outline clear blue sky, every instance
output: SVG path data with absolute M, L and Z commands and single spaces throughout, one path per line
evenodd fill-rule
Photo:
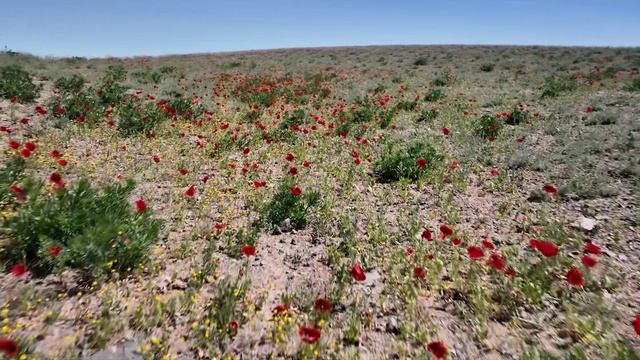
M 294 47 L 388 44 L 508 44 L 640 46 L 640 0 L 376 0 L 270 0 L 266 1 L 234 0 L 196 0 L 192 1 L 144 0 L 5 0 L 0 6 L 0 47 L 42 55 L 67 56 L 118 56 L 151 55 Z

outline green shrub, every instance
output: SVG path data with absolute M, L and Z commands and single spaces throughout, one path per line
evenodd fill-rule
M 480 70 L 483 72 L 490 72 L 494 70 L 495 66 L 495 64 L 493 63 L 485 63 L 480 66 Z
M 504 125 L 502 120 L 493 116 L 489 115 L 482 115 L 478 120 L 476 124 L 475 131 L 476 135 L 484 138 L 493 137 L 497 137 L 500 131 Z
M 428 91 L 424 98 L 426 102 L 427 101 L 432 102 L 438 101 L 444 98 L 445 94 L 443 90 L 441 89 L 435 88 Z
M 99 98 L 82 92 L 64 94 L 60 97 L 50 100 L 47 104 L 49 117 L 57 119 L 64 119 L 75 122 L 91 124 L 92 125 L 96 124 L 103 119 L 104 108 L 99 102 Z M 59 112 L 58 109 L 64 110 L 64 112 Z
M 522 111 L 517 107 L 505 118 L 504 122 L 509 125 L 518 125 L 521 123 L 526 121 L 529 117 L 529 112 L 528 110 Z
M 388 182 L 397 181 L 401 179 L 408 179 L 414 181 L 418 179 L 429 171 L 433 169 L 436 164 L 442 160 L 442 156 L 438 154 L 434 147 L 425 140 L 417 140 L 407 143 L 395 141 L 388 143 L 382 155 L 374 164 L 374 173 L 381 182 Z M 419 164 L 423 159 L 425 164 Z
M 428 62 L 426 58 L 421 57 L 421 58 L 416 59 L 413 63 L 414 66 L 423 66 L 427 65 Z
M 8 65 L 0 68 L 0 97 L 8 99 L 15 97 L 21 102 L 32 102 L 38 95 L 41 87 L 32 83 L 31 75 L 20 67 L 16 65 Z
M 448 70 L 445 70 L 434 79 L 430 83 L 434 86 L 447 86 L 451 84 L 455 81 L 455 78 L 452 71 L 450 69 L 446 69 Z
M 435 109 L 423 109 L 416 119 L 417 122 L 423 122 L 430 121 L 428 122 L 435 120 L 438 115 L 438 111 Z
M 119 116 L 118 131 L 124 136 L 132 136 L 143 133 L 148 133 L 151 131 L 160 123 L 167 120 L 167 115 L 155 103 L 151 102 L 142 103 L 134 98 L 132 97 L 127 99 L 124 104 L 117 108 L 117 112 Z
M 20 182 L 24 190 L 26 201 L 17 205 L 14 214 L 2 218 L 4 236 L 10 240 L 0 252 L 0 258 L 8 264 L 25 263 L 35 276 L 43 276 L 54 270 L 69 267 L 83 270 L 95 277 L 107 274 L 113 269 L 124 274 L 145 260 L 151 245 L 157 241 L 161 227 L 161 221 L 151 219 L 151 211 L 140 212 L 135 211 L 127 199 L 135 185 L 132 179 L 121 185 L 109 186 L 101 190 L 93 188 L 86 179 L 81 179 L 73 189 L 65 188 L 52 192 L 45 188 L 44 184 L 28 177 Z M 58 246 L 61 252 L 54 256 L 49 251 Z
M 117 104 L 124 98 L 127 88 L 120 83 L 126 79 L 126 70 L 121 66 L 109 66 L 109 67 L 102 79 L 98 89 L 97 94 L 100 100 L 101 104 L 106 105 Z
M 54 82 L 54 86 L 63 94 L 72 94 L 79 93 L 83 89 L 85 82 L 84 78 L 79 75 L 75 74 L 70 77 L 60 77 Z
M 8 205 L 13 196 L 12 192 L 10 190 L 10 186 L 14 185 L 22 176 L 25 168 L 25 162 L 24 158 L 15 156 L 8 159 L 2 169 L 0 169 L 0 207 L 4 207 Z
M 551 98 L 559 96 L 563 93 L 573 91 L 578 88 L 578 83 L 576 78 L 572 75 L 568 75 L 566 76 L 560 76 L 550 77 L 546 79 L 544 84 L 542 88 L 541 98 Z
M 631 82 L 626 88 L 629 91 L 640 91 L 640 77 L 635 77 Z
M 295 185 L 293 177 L 287 176 L 278 187 L 276 193 L 270 201 L 263 205 L 261 212 L 261 219 L 264 225 L 275 226 L 282 224 L 285 220 L 289 219 L 292 229 L 303 229 L 307 224 L 309 215 L 311 210 L 320 203 L 320 193 L 317 191 L 303 191 L 298 197 L 291 192 Z
M 416 110 L 415 109 L 417 105 L 417 101 L 415 100 L 411 101 L 400 101 L 396 106 L 396 107 L 398 110 L 410 111 Z

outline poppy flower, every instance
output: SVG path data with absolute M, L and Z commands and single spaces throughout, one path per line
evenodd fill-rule
M 593 112 L 594 110 L 592 106 L 589 106 L 586 108 L 586 112 L 589 113 Z
M 18 277 L 23 275 L 27 272 L 27 268 L 25 264 L 20 263 L 15 265 L 11 268 L 10 273 L 14 276 Z
M 362 281 L 366 280 L 366 276 L 363 270 L 359 264 L 355 264 L 352 269 L 351 272 L 353 278 L 357 281 Z
M 29 150 L 30 151 L 35 151 L 36 147 L 36 145 L 35 144 L 31 142 L 27 142 L 26 144 L 25 142 L 24 148 Z
M 452 171 L 456 170 L 459 166 L 459 162 L 457 160 L 453 160 L 449 165 L 449 169 Z
M 414 253 L 414 249 L 411 247 L 407 247 L 405 251 L 406 251 L 407 256 L 412 256 Z
M 67 164 L 68 163 L 67 160 L 63 159 L 59 159 L 57 162 L 59 166 L 65 167 Z
M 493 250 L 495 249 L 495 245 L 489 240 L 485 239 L 481 241 L 481 242 L 484 248 L 488 249 L 489 250 Z
M 566 278 L 569 283 L 574 286 L 583 286 L 584 284 L 582 275 L 578 269 L 574 267 L 573 267 L 566 273 Z
M 440 228 L 440 238 L 443 239 L 453 234 L 453 229 L 452 229 L 446 225 L 441 225 Z
M 354 162 L 356 165 L 360 165 L 361 164 L 361 160 L 360 158 L 356 158 L 354 161 Z
M 300 196 L 301 194 L 301 189 L 299 187 L 295 186 L 291 188 L 290 191 L 293 196 Z
M 147 211 L 147 207 L 146 202 L 142 199 L 140 199 L 135 201 L 135 205 L 138 212 L 145 212 Z
M 445 345 L 440 341 L 436 341 L 429 343 L 427 346 L 428 351 L 432 353 L 436 359 L 440 360 L 445 358 L 447 354 L 447 349 Z
M 591 268 L 595 266 L 596 265 L 598 261 L 594 258 L 588 255 L 583 255 L 581 259 L 582 264 L 587 268 Z
M 467 252 L 469 256 L 472 260 L 478 260 L 485 256 L 484 255 L 483 249 L 477 246 L 470 246 L 467 248 Z
M 250 150 L 248 147 L 245 147 L 243 150 L 243 154 L 245 155 L 249 154 Z
M 421 267 L 415 267 L 413 270 L 414 276 L 419 279 L 424 279 L 425 276 L 425 272 L 423 268 Z
M 256 253 L 256 249 L 254 246 L 246 244 L 241 247 L 241 252 L 246 256 L 254 256 Z
M 233 320 L 229 322 L 229 328 L 230 332 L 234 333 L 238 331 L 239 325 L 237 321 Z
M 19 349 L 18 345 L 15 341 L 5 338 L 0 338 L 0 353 L 2 353 L 7 357 L 13 357 L 17 355 L 19 351 Z
M 61 183 L 62 179 L 62 176 L 58 173 L 56 172 L 52 172 L 49 177 L 49 181 L 53 183 Z
M 298 169 L 295 167 L 291 167 L 288 172 L 291 175 L 297 175 L 298 173 Z
M 530 239 L 529 246 L 537 250 L 541 253 L 546 257 L 551 257 L 556 255 L 560 252 L 556 245 L 550 242 L 534 239 Z
M 523 143 L 525 139 L 525 137 L 524 136 L 520 136 L 516 138 L 516 142 L 519 143 Z
M 61 155 L 61 153 L 57 150 L 52 150 L 50 154 L 51 157 L 55 158 L 59 158 Z
M 49 255 L 53 256 L 57 256 L 60 252 L 61 251 L 61 247 L 57 246 L 52 246 L 54 247 L 49 248 Z
M 452 244 L 458 246 L 456 245 L 460 245 L 462 241 L 460 241 L 462 240 L 458 238 L 454 238 L 453 240 L 452 238 Z
M 418 168 L 422 168 L 426 167 L 426 160 L 424 159 L 418 159 L 416 163 L 416 164 Z
M 195 187 L 192 184 L 184 193 L 185 196 L 189 197 L 193 197 L 195 195 L 196 191 Z
M 450 132 L 448 128 L 445 127 L 441 129 L 443 135 L 449 135 L 449 131 Z
M 266 186 L 266 181 L 254 181 L 253 183 L 256 188 L 262 187 Z
M 640 315 L 639 315 L 637 316 L 636 316 L 632 323 L 635 331 L 637 335 L 640 335 Z
M 37 106 L 35 109 L 35 110 L 38 114 L 43 115 L 47 114 L 47 111 L 43 108 L 41 106 Z
M 586 243 L 584 249 L 585 252 L 588 253 L 596 255 L 600 255 L 601 254 L 601 250 L 599 246 L 598 246 L 593 243 L 589 242 L 590 243 Z
M 498 271 L 502 271 L 505 267 L 505 260 L 500 254 L 496 253 L 492 253 L 489 255 L 489 259 L 485 262 L 485 265 L 492 267 Z
M 154 163 L 159 163 L 160 161 L 160 160 L 159 156 L 155 155 L 154 156 L 153 154 L 152 159 Z
M 493 168 L 490 171 L 490 175 L 493 176 L 497 176 L 499 175 L 499 171 L 497 169 Z
M 424 227 L 422 234 L 421 233 L 422 238 L 428 241 L 430 241 L 433 239 L 433 235 L 431 231 L 429 229 L 425 228 Z
M 284 304 L 279 304 L 274 307 L 273 311 L 272 311 L 274 316 L 278 316 L 282 315 L 287 312 L 289 308 L 288 305 Z
M 330 301 L 326 299 L 322 298 L 319 298 L 315 301 L 314 306 L 314 310 L 318 313 L 325 313 L 331 311 L 332 307 L 332 305 Z
M 306 168 L 309 168 L 311 164 L 308 160 L 306 160 L 303 162 L 303 166 Z
M 30 156 L 31 155 L 31 151 L 29 149 L 25 148 L 23 148 L 20 153 L 21 156 L 26 158 Z
M 543 191 L 550 194 L 556 194 L 558 190 L 557 189 L 553 184 L 545 184 L 543 187 Z
M 300 337 L 302 341 L 309 344 L 313 344 L 317 342 L 321 334 L 319 330 L 312 326 L 308 326 L 310 327 L 301 327 L 298 332 Z
M 20 147 L 20 143 L 14 140 L 10 140 L 8 143 L 8 146 L 14 149 L 16 149 Z
M 180 168 L 179 171 L 181 175 L 186 175 L 188 172 L 188 170 L 184 168 Z
M 296 158 L 295 157 L 293 154 L 289 153 L 288 153 L 285 158 L 288 161 L 292 161 Z

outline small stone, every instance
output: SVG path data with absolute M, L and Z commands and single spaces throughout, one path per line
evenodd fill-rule
M 595 219 L 584 217 L 580 217 L 575 225 L 583 230 L 587 232 L 591 232 L 595 230 L 597 223 Z

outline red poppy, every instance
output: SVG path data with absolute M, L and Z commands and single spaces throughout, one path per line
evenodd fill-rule
M 196 191 L 196 190 L 194 186 L 195 185 L 191 185 L 184 193 L 185 196 L 189 197 L 193 197 L 195 195 Z
M 237 321 L 233 320 L 229 322 L 229 328 L 230 332 L 234 333 L 238 331 L 239 327 L 239 325 Z
M 449 129 L 445 127 L 441 129 L 443 135 L 448 135 L 450 131 L 449 130 Z
M 453 240 L 452 238 L 452 244 L 458 246 L 456 245 L 460 245 L 462 241 L 460 241 L 462 240 L 458 238 L 454 238 Z
M 499 171 L 497 169 L 493 168 L 490 171 L 490 175 L 493 176 L 497 176 L 499 175 Z
M 60 157 L 61 155 L 61 153 L 57 150 L 52 150 L 50 154 L 51 157 L 56 158 Z
M 293 196 L 300 196 L 301 194 L 301 189 L 299 187 L 295 186 L 291 188 L 290 191 Z
M 142 199 L 140 199 L 135 201 L 135 205 L 138 212 L 146 212 L 147 210 L 147 206 L 146 202 Z
M 632 323 L 635 331 L 637 335 L 640 335 L 640 315 L 639 315 L 637 316 L 636 316 Z
M 4 356 L 8 357 L 9 358 L 16 356 L 18 354 L 19 350 L 18 344 L 14 341 L 6 338 L 0 338 L 0 352 L 4 354 Z
M 288 172 L 291 175 L 297 175 L 298 173 L 298 169 L 295 167 L 291 167 Z
M 413 270 L 413 272 L 415 277 L 420 279 L 424 279 L 425 275 L 425 270 L 421 267 L 415 267 Z
M 20 263 L 13 266 L 10 271 L 11 274 L 16 277 L 24 275 L 27 271 L 27 268 L 25 264 Z
M 429 229 L 425 228 L 424 228 L 422 233 L 421 235 L 423 239 L 430 241 L 433 239 L 433 235 L 431 231 Z
M 153 162 L 158 163 L 160 162 L 160 159 L 158 155 L 153 155 L 152 158 Z
M 49 179 L 50 182 L 55 183 L 57 184 L 62 182 L 62 177 L 59 173 L 55 172 L 54 172 L 50 174 Z
M 598 246 L 593 243 L 590 242 L 585 244 L 584 251 L 588 253 L 596 255 L 600 255 L 601 254 L 601 250 L 599 246 Z
M 326 299 L 322 298 L 318 298 L 315 302 L 314 306 L 314 310 L 319 313 L 325 313 L 331 311 L 332 307 L 332 305 L 330 301 Z
M 574 267 L 573 267 L 566 273 L 566 278 L 569 283 L 574 286 L 583 286 L 584 284 L 582 275 L 578 269 Z
M 38 114 L 43 115 L 47 114 L 47 111 L 43 108 L 39 106 L 38 105 L 35 109 L 35 110 Z
M 519 143 L 523 143 L 525 139 L 525 137 L 524 136 L 520 136 L 516 138 L 516 142 Z
M 588 255 L 583 255 L 581 259 L 582 264 L 587 268 L 591 268 L 595 266 L 596 265 L 598 261 L 594 258 Z
M 57 162 L 60 166 L 65 167 L 67 164 L 68 163 L 67 160 L 63 159 L 59 159 Z
M 485 262 L 485 265 L 492 267 L 499 271 L 502 271 L 505 267 L 505 260 L 500 254 L 496 253 L 492 253 L 489 255 L 489 259 Z
M 257 188 L 266 186 L 266 181 L 254 181 L 254 187 L 256 187 Z
M 407 246 L 406 251 L 407 256 L 412 256 L 414 253 L 414 249 L 412 247 L 408 247 Z
M 594 110 L 592 106 L 589 106 L 586 108 L 586 112 L 589 113 L 593 112 Z
M 446 225 L 441 225 L 440 228 L 440 236 L 439 234 L 440 239 L 443 239 L 453 234 L 453 229 L 452 229 Z
M 317 342 L 321 334 L 319 330 L 312 326 L 308 326 L 310 327 L 301 327 L 298 332 L 300 337 L 302 341 L 309 344 L 313 344 Z
M 481 242 L 484 248 L 488 249 L 489 250 L 493 250 L 495 249 L 495 245 L 489 240 L 485 239 L 481 241 Z
M 60 253 L 61 249 L 62 248 L 58 246 L 54 246 L 50 248 L 49 249 L 49 254 L 52 256 L 56 256 Z
M 353 278 L 357 281 L 362 281 L 366 280 L 366 276 L 363 270 L 359 264 L 355 264 L 352 269 L 351 272 Z
M 36 145 L 35 144 L 31 142 L 27 142 L 26 144 L 25 142 L 24 148 L 29 150 L 30 151 L 35 151 L 36 147 Z
M 14 149 L 16 149 L 20 147 L 20 143 L 14 140 L 10 140 L 8 143 L 8 146 Z
M 478 260 L 485 256 L 484 255 L 483 249 L 477 246 L 470 246 L 467 248 L 467 252 L 469 256 L 472 260 Z
M 534 239 L 530 239 L 529 246 L 537 250 L 541 253 L 546 257 L 551 257 L 556 255 L 560 252 L 556 245 L 550 242 Z
M 245 155 L 249 154 L 250 150 L 248 147 L 245 147 L 243 150 L 243 154 Z
M 308 160 L 306 160 L 303 162 L 303 166 L 306 168 L 309 168 L 311 164 Z
M 246 244 L 241 247 L 241 252 L 246 256 L 254 256 L 256 253 L 256 249 L 254 246 Z
M 9 187 L 10 191 L 14 193 L 15 195 L 19 195 L 23 194 L 24 191 L 25 190 L 16 185 L 13 185 Z
M 21 156 L 26 158 L 30 156 L 31 155 L 31 151 L 29 149 L 25 148 L 23 148 L 20 153 Z
M 186 175 L 188 172 L 188 170 L 184 168 L 180 168 L 179 171 L 181 175 Z
M 459 162 L 457 160 L 453 160 L 449 165 L 449 169 L 452 171 L 456 170 L 459 166 Z
M 293 154 L 289 153 L 288 153 L 285 158 L 288 161 L 292 161 L 296 158 L 295 157 Z
M 427 346 L 428 351 L 432 353 L 436 359 L 440 360 L 445 358 L 447 354 L 447 349 L 445 345 L 440 341 L 436 341 L 429 343 Z
M 416 164 L 418 168 L 422 168 L 426 167 L 426 160 L 424 159 L 418 159 Z
M 274 316 L 278 316 L 282 315 L 287 312 L 289 308 L 288 305 L 284 304 L 279 304 L 274 307 L 273 311 L 272 311 Z
M 558 190 L 557 189 L 553 184 L 545 184 L 543 187 L 543 191 L 550 194 L 556 194 Z

